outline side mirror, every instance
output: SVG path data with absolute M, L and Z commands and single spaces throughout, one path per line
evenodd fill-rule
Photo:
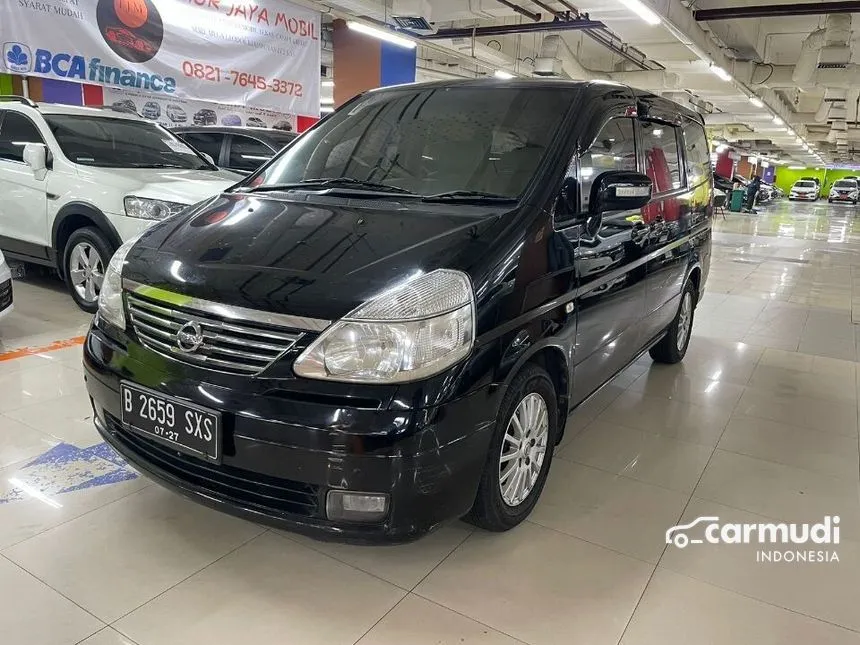
M 40 143 L 27 143 L 24 148 L 23 157 L 24 162 L 31 168 L 34 173 L 46 170 L 47 166 L 47 151 L 45 145 Z
M 653 184 L 650 178 L 641 173 L 626 171 L 608 171 L 599 175 L 592 184 L 590 198 L 590 212 L 595 215 L 607 212 L 639 209 L 647 205 L 651 200 Z

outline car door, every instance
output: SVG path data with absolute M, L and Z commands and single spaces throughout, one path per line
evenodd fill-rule
M 216 165 L 223 166 L 224 161 L 223 152 L 223 147 L 226 135 L 219 132 L 211 132 L 200 131 L 196 132 L 182 132 L 176 134 L 187 143 L 199 151 L 208 155 Z
M 674 243 L 689 233 L 692 195 L 686 184 L 686 171 L 681 153 L 683 142 L 682 129 L 667 121 L 644 119 L 638 122 L 640 136 L 643 171 L 653 182 L 653 200 L 643 211 L 644 233 L 638 242 L 644 254 L 650 257 L 646 267 L 646 317 L 643 323 L 643 333 L 649 337 L 659 334 L 671 321 L 675 315 L 692 248 L 689 243 L 678 245 Z M 696 177 L 700 184 L 704 179 L 700 176 Z M 707 147 L 706 139 L 701 145 Z
M 578 296 L 574 303 L 577 314 L 577 329 L 574 353 L 574 404 L 578 403 L 608 380 L 634 358 L 640 346 L 640 323 L 644 314 L 645 302 L 644 282 L 645 268 L 641 247 L 637 242 L 641 229 L 640 210 L 605 212 L 591 233 L 584 224 L 566 232 L 568 238 L 575 241 L 574 261 Z M 606 122 L 588 148 L 578 159 L 579 191 L 582 213 L 588 212 L 592 182 L 603 172 L 614 170 L 637 171 L 637 150 L 634 119 L 629 117 L 616 117 Z
M 24 114 L 10 110 L 0 112 L 0 200 L 0 246 L 11 253 L 43 259 L 47 258 L 46 248 L 50 246 L 50 232 L 47 219 L 46 170 L 35 173 L 23 160 L 24 147 L 28 143 L 45 143 L 35 123 Z
M 246 174 L 254 171 L 274 156 L 276 151 L 261 141 L 252 137 L 236 134 L 231 134 L 227 143 L 228 147 L 226 167 L 231 170 Z

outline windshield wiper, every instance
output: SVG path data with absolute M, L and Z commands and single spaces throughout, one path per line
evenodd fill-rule
M 518 201 L 516 198 L 483 191 L 465 190 L 456 190 L 424 196 L 421 200 L 426 202 L 441 201 L 463 201 L 482 202 L 505 203 L 514 203 Z
M 411 191 L 400 187 L 346 177 L 328 178 L 309 179 L 298 182 L 280 184 L 262 185 L 246 188 L 243 192 L 265 192 L 300 189 L 305 188 L 324 188 L 344 186 L 369 189 L 378 192 L 388 192 L 407 195 L 416 195 Z

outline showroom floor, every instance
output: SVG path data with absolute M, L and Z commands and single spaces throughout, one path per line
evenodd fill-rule
M 93 429 L 79 362 L 79 340 L 88 322 L 52 279 L 16 281 L 16 312 L 0 325 L 0 641 L 18 645 L 176 645 L 192 643 L 418 645 L 437 643 L 729 644 L 860 643 L 860 495 L 858 491 L 858 361 L 860 310 L 860 218 L 851 207 L 785 203 L 763 209 L 757 217 L 732 214 L 717 220 L 711 278 L 697 315 L 693 342 L 683 365 L 662 368 L 640 359 L 572 417 L 543 497 L 529 522 L 506 534 L 488 534 L 456 522 L 413 544 L 393 547 L 355 547 L 316 542 L 258 526 L 187 502 L 140 477 L 102 443 Z M 667 528 L 705 515 L 727 522 L 820 522 L 825 515 L 840 515 L 841 542 L 826 547 L 839 562 L 756 562 L 761 545 L 693 544 L 684 549 L 664 544 Z

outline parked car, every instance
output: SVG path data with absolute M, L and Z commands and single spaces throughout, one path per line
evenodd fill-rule
M 2 319 L 12 312 L 14 308 L 13 301 L 13 290 L 11 272 L 9 267 L 2 252 L 0 252 L 0 319 Z
M 795 182 L 791 188 L 789 195 L 789 200 L 795 200 L 816 201 L 819 197 L 819 188 L 818 183 L 810 179 L 802 179 Z
M 242 126 L 242 120 L 240 116 L 235 114 L 229 114 L 221 117 L 221 124 L 227 126 Z
M 115 101 L 111 105 L 111 109 L 121 112 L 126 112 L 132 114 L 137 114 L 137 110 L 136 106 L 134 102 L 128 99 Z
M 166 107 L 166 114 L 172 123 L 185 123 L 187 119 L 187 115 L 184 109 L 180 106 L 176 104 L 168 104 Z
M 141 114 L 142 117 L 149 120 L 157 120 L 161 115 L 161 109 L 160 104 L 154 101 L 149 101 L 144 104 Z
M 489 530 L 508 530 L 526 519 L 540 496 L 569 414 L 645 351 L 661 363 L 679 363 L 688 348 L 695 309 L 704 291 L 710 261 L 712 181 L 707 140 L 700 115 L 657 95 L 617 84 L 523 79 L 514 81 L 453 81 L 373 90 L 347 103 L 239 186 L 147 231 L 116 251 L 105 276 L 100 306 L 84 347 L 87 384 L 99 433 L 133 465 L 156 481 L 210 506 L 291 529 L 360 541 L 409 539 L 460 515 Z
M 828 198 L 828 203 L 833 203 L 834 201 L 849 202 L 856 205 L 860 197 L 860 188 L 856 179 L 850 179 L 846 178 L 834 182 L 830 190 Z
M 217 115 L 214 110 L 205 108 L 196 112 L 193 116 L 193 125 L 213 125 L 217 123 Z
M 95 312 L 105 268 L 115 249 L 156 221 L 179 212 L 188 205 L 215 194 L 234 183 L 239 175 L 220 170 L 168 131 L 158 125 L 131 114 L 109 110 L 53 104 L 35 104 L 27 98 L 0 96 L 0 195 L 0 248 L 11 258 L 58 268 L 77 304 L 86 311 Z
M 279 120 L 272 125 L 273 129 L 291 132 L 293 131 L 293 127 L 290 121 L 286 120 Z
M 294 133 L 267 129 L 262 131 L 258 128 L 213 126 L 185 126 L 173 129 L 174 133 L 196 149 L 210 156 L 218 166 L 236 172 L 246 174 L 255 170 L 270 159 L 285 146 L 293 141 L 298 135 Z
M 261 118 L 251 116 L 246 121 L 246 126 L 248 127 L 263 128 L 267 128 L 267 125 Z
M 759 191 L 757 197 L 757 203 L 761 204 L 765 204 L 771 202 L 776 196 L 776 192 L 771 184 L 767 184 L 762 182 L 760 186 Z

